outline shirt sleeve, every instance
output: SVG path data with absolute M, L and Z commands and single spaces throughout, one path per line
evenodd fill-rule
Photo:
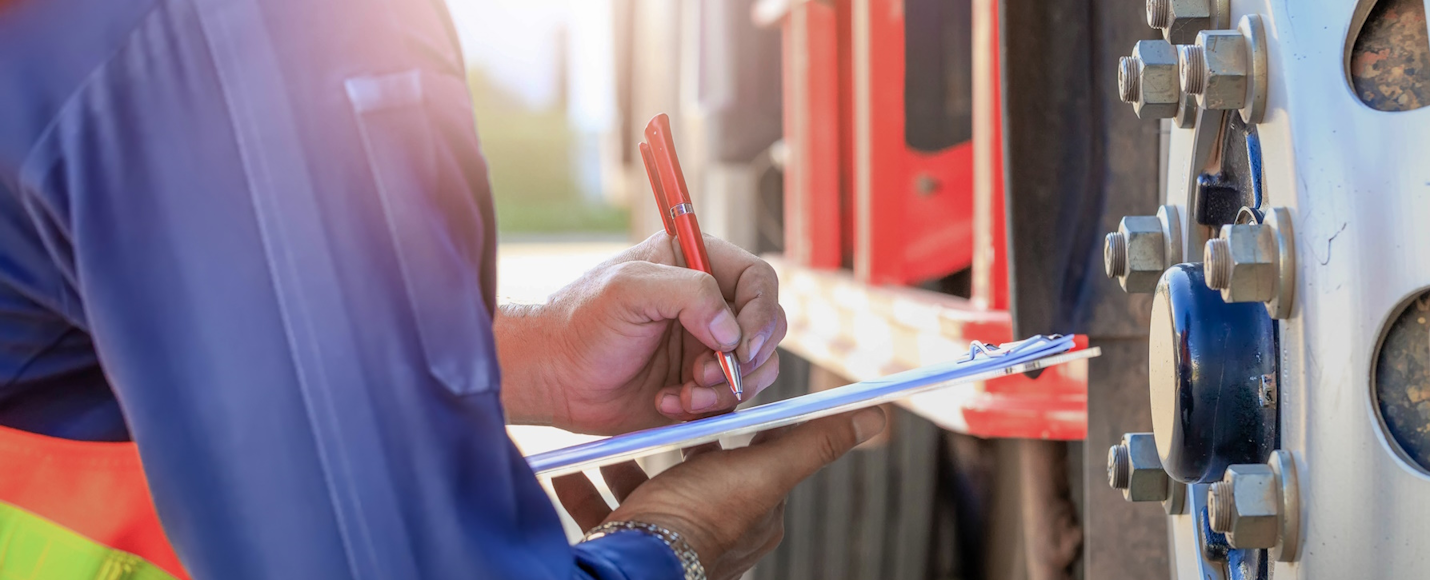
M 578 544 L 574 547 L 579 567 L 577 577 L 610 580 L 680 580 L 684 578 L 684 572 L 680 562 L 670 547 L 659 538 L 637 531 L 624 531 L 600 537 L 595 540 Z
M 196 0 L 155 3 L 63 106 L 20 167 L 16 197 L 59 276 L 67 318 L 89 335 L 139 451 L 166 532 L 191 575 L 202 578 L 476 578 L 665 580 L 680 578 L 674 555 L 656 538 L 626 533 L 571 547 L 548 498 L 506 433 L 492 332 L 495 235 L 486 167 L 479 150 L 461 61 L 440 2 L 384 0 Z M 106 18 L 142 2 L 54 1 L 54 23 Z M 74 31 L 57 24 L 37 37 L 63 38 Z

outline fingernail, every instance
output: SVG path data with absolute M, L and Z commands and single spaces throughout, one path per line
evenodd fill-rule
M 741 331 L 733 315 L 728 309 L 724 309 L 712 320 L 709 327 L 712 335 L 717 342 L 722 346 L 728 347 L 736 345 L 740 339 L 741 335 Z
M 692 388 L 691 395 L 691 406 L 693 412 L 701 412 L 714 407 L 717 402 L 717 396 L 713 389 L 701 387 Z
M 884 413 L 880 410 L 876 408 L 861 411 L 854 416 L 852 420 L 857 442 L 862 443 L 875 436 L 883 430 L 885 422 Z
M 725 377 L 723 371 L 718 362 L 712 360 L 704 363 L 702 371 L 702 379 L 701 383 L 706 386 L 713 387 L 725 381 Z
M 659 405 L 660 412 L 670 415 L 677 415 L 683 412 L 679 396 L 675 394 L 666 394 L 661 399 Z
M 748 352 L 745 363 L 753 362 L 760 351 L 766 338 L 762 335 L 757 335 L 751 339 L 748 345 Z

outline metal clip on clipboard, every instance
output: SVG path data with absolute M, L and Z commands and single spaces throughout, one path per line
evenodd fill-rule
M 975 340 L 970 343 L 970 350 L 966 359 L 960 360 L 970 361 L 981 355 L 986 357 L 1003 356 L 1011 351 L 1000 349 L 999 345 L 988 345 L 980 341 Z
M 666 451 L 690 447 L 728 437 L 771 429 L 893 401 L 938 388 L 996 378 L 1100 355 L 1097 348 L 1075 350 L 1072 336 L 1042 335 L 1015 342 L 993 345 L 973 341 L 967 355 L 951 362 L 926 366 L 876 379 L 753 407 L 727 414 L 669 426 L 639 431 L 531 456 L 526 460 L 538 475 L 550 478 Z

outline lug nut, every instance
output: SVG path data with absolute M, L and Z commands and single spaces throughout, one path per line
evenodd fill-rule
M 1110 447 L 1108 455 L 1108 471 L 1109 485 L 1114 489 L 1123 490 L 1128 489 L 1130 482 L 1130 459 L 1128 447 L 1124 444 L 1118 444 Z
M 1207 505 L 1207 522 L 1213 531 L 1225 534 L 1230 547 L 1238 549 L 1269 549 L 1269 557 L 1282 562 L 1291 562 L 1297 559 L 1301 534 L 1299 515 L 1300 499 L 1295 463 L 1290 453 L 1284 450 L 1276 450 L 1266 464 L 1239 464 L 1228 466 L 1222 480 L 1213 483 L 1208 490 Z
M 1175 116 L 1182 99 L 1178 78 L 1178 61 L 1177 52 L 1171 44 L 1162 40 L 1143 40 L 1135 44 L 1131 55 L 1120 59 L 1118 65 L 1118 83 L 1119 97 L 1122 101 L 1133 105 L 1134 111 L 1140 119 L 1153 119 L 1170 118 Z
M 1245 24 L 1245 30 L 1202 30 L 1196 37 L 1195 43 L 1178 47 L 1179 84 L 1185 93 L 1196 96 L 1199 106 L 1209 110 L 1241 110 L 1247 123 L 1259 122 L 1258 112 L 1264 107 L 1265 78 L 1263 65 L 1265 52 L 1259 26 L 1248 20 Z
M 1158 279 L 1167 268 L 1181 261 L 1181 225 L 1175 206 L 1163 206 L 1155 216 L 1126 216 L 1120 221 L 1118 231 L 1106 234 L 1104 249 L 1104 268 L 1108 277 L 1116 279 L 1125 291 L 1132 293 L 1149 293 L 1155 290 Z
M 1231 546 L 1238 549 L 1255 548 L 1272 548 L 1279 543 L 1284 511 L 1280 479 L 1274 469 L 1266 464 L 1238 464 L 1228 466 L 1223 480 L 1213 483 L 1209 490 L 1208 507 L 1209 523 L 1213 531 L 1226 533 Z
M 1271 209 L 1260 223 L 1231 224 L 1222 226 L 1219 237 L 1208 240 L 1204 248 L 1203 265 L 1207 287 L 1221 291 L 1222 299 L 1227 302 L 1265 302 L 1271 317 L 1282 320 L 1289 316 L 1294 297 L 1295 262 L 1294 239 L 1289 210 L 1280 207 Z
M 1173 497 L 1172 482 L 1162 466 L 1156 448 L 1155 439 L 1151 433 L 1126 433 L 1119 444 L 1110 447 L 1108 453 L 1108 480 L 1111 487 L 1120 490 L 1127 501 L 1136 502 L 1163 502 Z
M 1223 226 L 1220 237 L 1208 240 L 1204 248 L 1204 269 L 1207 287 L 1222 291 L 1223 300 L 1230 302 L 1264 302 L 1276 297 L 1278 267 L 1277 242 L 1269 227 L 1259 224 L 1234 224 Z
M 1215 27 L 1214 26 L 1211 0 L 1146 0 L 1146 20 L 1149 26 L 1162 32 L 1164 40 L 1176 44 L 1191 44 L 1199 31 Z

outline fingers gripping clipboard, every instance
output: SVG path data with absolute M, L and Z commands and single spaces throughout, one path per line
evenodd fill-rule
M 981 381 L 1012 374 L 1031 371 L 1075 360 L 1099 356 L 1097 348 L 1075 350 L 1072 336 L 1036 336 L 1020 341 L 995 345 L 973 342 L 969 354 L 951 362 L 931 365 L 875 379 L 690 422 L 639 431 L 530 456 L 526 460 L 537 474 L 544 477 L 555 477 L 671 450 L 686 448 L 728 437 L 772 429 L 893 401 L 924 392 L 955 385 Z

